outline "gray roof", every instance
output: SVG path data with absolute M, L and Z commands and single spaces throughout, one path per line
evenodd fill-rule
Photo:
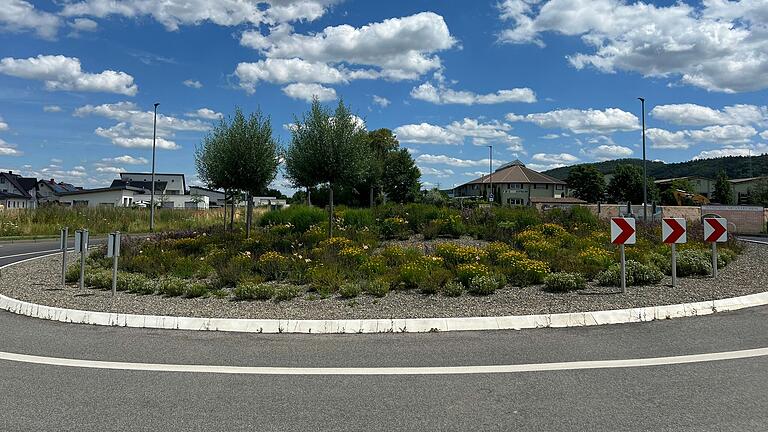
M 503 183 L 542 184 L 553 184 L 564 185 L 567 183 L 547 175 L 539 173 L 526 167 L 521 161 L 515 160 L 500 167 L 491 175 L 486 175 L 464 184 L 464 185 L 475 184 L 483 184 L 493 182 L 494 184 Z

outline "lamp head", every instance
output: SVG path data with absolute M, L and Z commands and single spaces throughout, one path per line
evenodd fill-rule
M 156 108 L 161 104 L 158 103 L 154 103 L 154 107 Z

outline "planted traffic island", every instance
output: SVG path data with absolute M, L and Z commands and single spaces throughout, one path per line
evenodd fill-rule
M 768 256 L 763 246 L 730 242 L 719 245 L 719 277 L 711 279 L 711 257 L 698 226 L 689 227 L 688 243 L 678 246 L 678 287 L 670 287 L 670 248 L 660 243 L 660 224 L 638 224 L 637 244 L 626 248 L 628 290 L 624 295 L 619 290 L 618 251 L 610 242 L 608 226 L 583 209 L 539 213 L 534 210 L 505 208 L 460 210 L 423 205 L 391 206 L 360 210 L 342 209 L 337 212 L 337 236 L 328 238 L 322 210 L 300 206 L 266 214 L 250 239 L 239 233 L 189 231 L 127 238 L 122 243 L 117 296 L 111 296 L 111 260 L 98 250 L 88 254 L 84 290 L 77 289 L 79 266 L 74 257 L 67 271 L 68 285 L 60 285 L 60 257 L 48 257 L 5 268 L 0 279 L 0 294 L 26 302 L 62 308 L 128 314 L 222 318 L 279 319 L 383 319 L 502 316 L 594 311 L 708 301 L 763 292 L 768 284 Z

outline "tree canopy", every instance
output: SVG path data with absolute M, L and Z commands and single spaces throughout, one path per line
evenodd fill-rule
M 590 203 L 595 203 L 604 200 L 605 188 L 606 188 L 604 175 L 592 165 L 580 165 L 571 170 L 566 180 L 569 189 L 572 190 L 575 197 L 586 201 Z
M 724 170 L 721 170 L 717 175 L 711 200 L 719 204 L 728 205 L 734 204 L 734 198 L 730 182 L 728 176 Z
M 610 198 L 616 202 L 629 202 L 639 204 L 643 204 L 643 173 L 640 167 L 632 165 L 618 165 L 607 187 L 607 192 Z M 659 191 L 652 178 L 647 178 L 647 185 L 648 203 L 658 202 Z
M 399 203 L 412 202 L 418 198 L 421 185 L 419 181 L 421 174 L 409 152 L 405 148 L 390 152 L 386 156 L 382 179 L 383 187 L 388 199 Z

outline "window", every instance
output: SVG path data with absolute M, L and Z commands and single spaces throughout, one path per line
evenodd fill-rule
M 564 188 L 564 186 L 562 185 L 556 185 L 556 190 L 563 190 Z

